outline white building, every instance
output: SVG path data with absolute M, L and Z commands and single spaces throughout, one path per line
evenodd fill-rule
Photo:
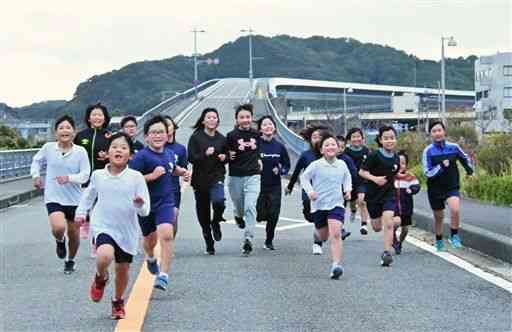
M 483 56 L 475 61 L 475 82 L 476 102 L 475 106 L 478 120 L 477 126 L 484 132 L 512 132 L 512 52 L 500 53 L 490 56 Z

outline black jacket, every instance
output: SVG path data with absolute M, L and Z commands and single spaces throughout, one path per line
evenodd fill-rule
M 190 138 L 188 144 L 188 160 L 193 166 L 191 185 L 195 190 L 207 189 L 211 184 L 218 182 L 223 182 L 225 178 L 225 163 L 228 161 L 229 155 L 227 151 L 227 142 L 225 137 L 217 131 L 214 136 L 207 135 L 203 129 L 197 129 Z M 210 147 L 214 147 L 214 154 L 210 156 L 206 156 L 206 150 Z M 225 154 L 226 158 L 224 162 L 221 162 L 218 158 L 218 154 Z
M 95 170 L 104 168 L 107 163 L 108 163 L 108 159 L 104 159 L 99 156 L 100 151 L 107 153 L 108 148 L 109 140 L 111 136 L 111 132 L 107 129 L 96 129 L 88 128 L 79 132 L 75 138 L 74 143 L 81 146 L 85 148 L 88 154 L 91 169 L 91 173 Z

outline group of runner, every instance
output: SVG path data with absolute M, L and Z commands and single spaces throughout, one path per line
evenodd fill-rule
M 35 156 L 31 168 L 35 187 L 45 187 L 44 197 L 58 257 L 64 260 L 64 273 L 69 274 L 75 270 L 75 259 L 80 242 L 80 228 L 85 238 L 89 232 L 92 252 L 96 259 L 96 270 L 90 289 L 90 298 L 99 303 L 110 278 L 108 268 L 115 261 L 115 289 L 112 301 L 112 319 L 125 318 L 124 295 L 127 287 L 129 266 L 137 252 L 141 232 L 147 270 L 156 277 L 154 287 L 161 290 L 167 290 L 174 249 L 182 191 L 180 179 L 194 188 L 197 218 L 201 227 L 207 255 L 215 255 L 215 243 L 222 240 L 221 224 L 224 220 L 226 163 L 229 170 L 227 184 L 234 209 L 233 214 L 242 236 L 241 253 L 248 257 L 254 249 L 255 226 L 257 222 L 266 221 L 265 249 L 274 250 L 274 236 L 281 209 L 282 177 L 288 174 L 291 167 L 287 149 L 275 137 L 276 123 L 270 115 L 257 120 L 257 129 L 253 128 L 253 105 L 244 103 L 235 109 L 235 128 L 225 136 L 217 130 L 221 118 L 215 108 L 204 108 L 194 127 L 187 147 L 176 142 L 177 124 L 170 117 L 157 115 L 143 123 L 144 144 L 136 141 L 137 119 L 131 116 L 123 118 L 120 131 L 115 133 L 108 130 L 110 117 L 105 105 L 97 104 L 87 108 L 85 115 L 86 130 L 76 133 L 74 119 L 65 115 L 55 122 L 56 141 L 45 144 Z M 314 224 L 312 254 L 322 254 L 322 244 L 329 240 L 332 260 L 329 277 L 336 280 L 342 275 L 343 240 L 351 234 L 343 228 L 346 205 L 350 210 L 350 220 L 355 221 L 357 209 L 361 219 L 360 234 L 368 235 L 368 218 L 375 232 L 383 231 L 383 251 L 380 257 L 382 266 L 390 266 L 393 260 L 392 249 L 399 255 L 413 215 L 413 196 L 420 190 L 419 182 L 407 168 L 408 155 L 396 151 L 397 133 L 393 127 L 382 126 L 377 136 L 378 149 L 372 151 L 366 146 L 361 128 L 351 128 L 346 136 L 335 136 L 323 127 L 310 128 L 302 134 L 311 146 L 299 158 L 284 194 L 289 194 L 300 177 L 304 218 Z M 473 172 L 470 160 L 457 144 L 445 142 L 446 131 L 443 122 L 435 122 L 429 125 L 433 143 L 424 150 L 422 162 L 427 179 L 428 195 L 435 217 L 437 250 L 444 250 L 443 233 L 443 212 L 446 201 L 451 211 L 451 232 L 449 241 L 455 248 L 460 247 L 459 229 L 459 175 L 456 160 L 460 161 L 469 175 Z M 47 169 L 44 184 L 40 174 L 44 163 Z M 155 250 L 158 243 L 160 252 L 158 259 Z M 398 227 L 402 230 L 397 238 Z

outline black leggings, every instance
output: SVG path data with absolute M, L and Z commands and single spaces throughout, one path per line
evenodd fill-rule
M 257 202 L 257 221 L 267 221 L 266 228 L 266 243 L 272 243 L 275 235 L 275 229 L 277 225 L 279 218 L 281 206 L 281 188 L 277 188 L 271 191 L 260 192 Z
M 199 223 L 202 229 L 203 237 L 206 243 L 207 249 L 212 249 L 214 245 L 214 239 L 213 239 L 211 226 L 213 222 L 217 223 L 221 220 L 225 207 L 225 202 L 223 186 L 219 188 L 216 184 L 206 190 L 196 190 L 194 191 L 196 203 L 196 211 Z M 211 207 L 213 207 L 213 220 L 211 214 Z

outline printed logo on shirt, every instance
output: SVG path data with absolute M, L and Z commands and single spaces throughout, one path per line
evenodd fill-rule
M 90 141 L 88 140 L 90 139 L 85 138 L 81 140 L 81 145 L 88 145 Z
M 106 132 L 104 135 L 104 136 L 106 139 L 110 139 L 112 137 L 112 133 L 110 132 Z
M 173 166 L 175 165 L 171 162 L 168 163 L 169 167 L 169 172 L 172 173 L 175 166 Z
M 262 153 L 260 154 L 261 158 L 280 158 L 280 154 L 268 154 Z
M 394 171 L 398 170 L 398 166 L 399 165 L 395 164 L 393 166 L 393 171 Z
M 252 138 L 247 142 L 243 140 L 245 139 L 240 139 L 237 141 L 239 146 L 238 147 L 239 150 L 241 151 L 245 151 L 246 149 L 247 148 L 252 150 L 256 150 L 257 146 L 256 144 L 256 140 L 253 138 Z

